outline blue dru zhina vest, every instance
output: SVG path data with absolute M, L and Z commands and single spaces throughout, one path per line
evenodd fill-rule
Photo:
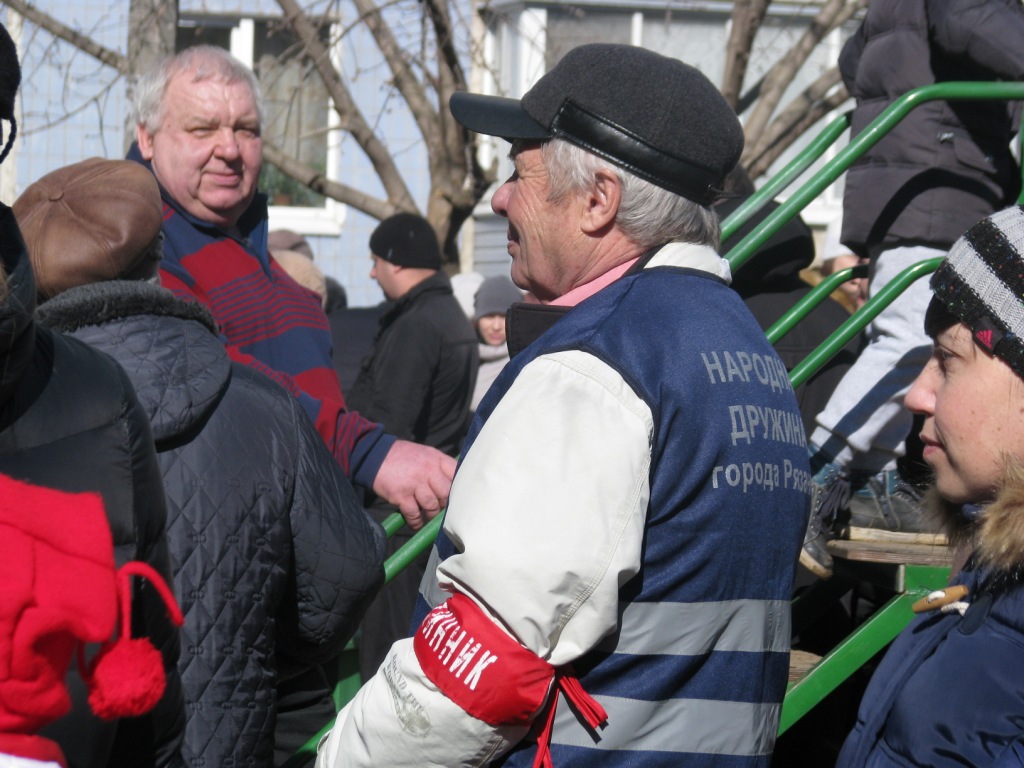
M 787 681 L 793 576 L 809 510 L 807 450 L 801 419 L 783 366 L 737 294 L 714 277 L 692 270 L 659 266 L 631 273 L 579 305 L 509 363 L 481 404 L 462 453 L 471 451 L 491 412 L 523 368 L 539 356 L 565 350 L 585 350 L 612 365 L 651 408 L 655 427 L 650 475 L 651 493 L 640 572 L 620 590 L 620 630 L 572 664 L 585 689 L 599 700 L 610 716 L 597 742 L 564 701 L 558 707 L 551 749 L 557 768 L 608 766 L 768 767 Z M 505 766 L 531 766 L 536 746 L 528 738 L 504 759 Z M 434 553 L 442 560 L 456 552 L 442 529 Z M 429 607 L 421 594 L 415 620 L 420 622 Z

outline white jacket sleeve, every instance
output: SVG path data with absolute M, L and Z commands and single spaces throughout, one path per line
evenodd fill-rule
M 465 593 L 523 646 L 557 667 L 575 660 L 617 627 L 618 589 L 638 571 L 649 492 L 648 478 L 653 428 L 651 411 L 614 369 L 586 353 L 575 351 L 541 357 L 528 365 L 502 399 L 464 459 L 454 482 L 444 528 L 460 553 L 440 564 L 436 574 L 443 589 Z M 525 736 L 526 728 L 495 728 L 469 715 L 437 690 L 424 675 L 408 639 L 395 644 L 378 673 L 340 714 L 318 757 L 317 766 L 477 766 L 487 764 Z

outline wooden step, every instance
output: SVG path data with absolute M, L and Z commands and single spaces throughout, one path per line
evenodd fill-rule
M 838 539 L 828 543 L 828 550 L 833 557 L 854 561 L 882 563 L 940 566 L 952 566 L 954 552 L 946 546 L 870 541 L 854 541 Z
M 815 666 L 823 657 L 806 651 L 793 649 L 791 652 L 789 670 L 789 682 L 795 682 L 803 678 L 811 668 Z

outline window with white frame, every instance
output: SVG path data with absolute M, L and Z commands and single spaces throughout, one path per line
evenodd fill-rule
M 338 121 L 326 88 L 289 27 L 279 18 L 249 18 L 227 15 L 183 15 L 179 21 L 176 44 L 178 50 L 197 44 L 215 45 L 229 50 L 239 59 L 253 68 L 260 82 L 265 104 L 264 137 L 284 152 L 333 180 L 337 180 L 339 161 L 338 143 L 333 137 Z M 308 235 L 338 235 L 344 218 L 344 206 L 311 190 L 266 162 L 260 176 L 259 189 L 269 196 L 271 229 L 286 228 Z M 321 42 L 330 46 L 331 25 L 326 23 L 320 30 Z

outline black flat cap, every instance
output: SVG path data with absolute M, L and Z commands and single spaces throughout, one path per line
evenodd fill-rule
M 519 100 L 459 92 L 452 95 L 449 106 L 455 119 L 470 130 L 511 140 L 561 138 L 603 158 L 656 185 L 706 206 L 720 196 L 724 178 L 738 161 L 743 147 L 743 132 L 737 116 L 714 85 L 698 69 L 639 47 L 610 44 L 589 44 L 573 49 Z

